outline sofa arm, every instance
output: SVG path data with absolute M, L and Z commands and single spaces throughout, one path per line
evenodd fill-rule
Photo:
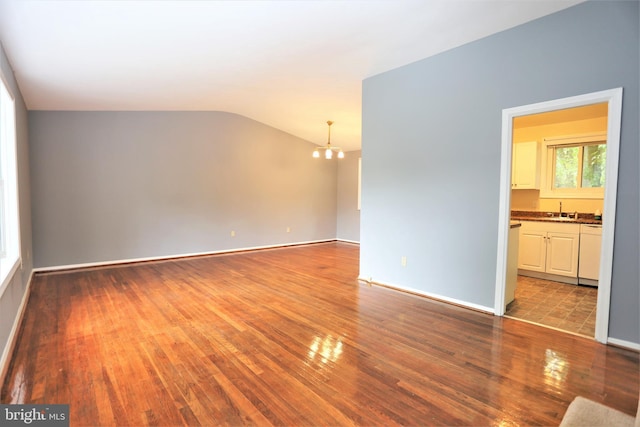
M 578 396 L 572 402 L 569 406 L 560 424 L 560 427 L 608 427 L 612 426 L 627 427 L 638 427 L 639 423 L 638 419 L 614 409 L 582 397 Z

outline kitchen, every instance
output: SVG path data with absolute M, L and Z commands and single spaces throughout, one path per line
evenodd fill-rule
M 606 102 L 515 118 L 513 123 L 511 191 L 511 220 L 513 229 L 509 241 L 509 251 L 511 255 L 511 281 L 507 280 L 506 295 L 506 316 L 594 338 L 598 286 L 601 230 L 603 208 L 608 109 Z

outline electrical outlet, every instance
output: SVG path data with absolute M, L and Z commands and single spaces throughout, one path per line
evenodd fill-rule
M 231 237 L 235 237 L 235 231 L 232 230 L 230 233 Z
M 290 233 L 291 232 L 291 228 L 289 227 L 287 227 L 286 230 L 287 233 Z
M 402 256 L 401 259 L 401 265 L 402 267 L 406 267 L 407 263 L 407 259 L 406 256 Z

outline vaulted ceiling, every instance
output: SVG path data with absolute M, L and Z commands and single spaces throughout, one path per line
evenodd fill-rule
M 118 1 L 0 0 L 0 39 L 11 63 L 28 108 L 32 110 L 195 110 L 228 111 L 246 116 L 318 144 L 326 143 L 326 120 L 333 119 L 332 143 L 348 150 L 360 149 L 362 79 L 444 51 L 574 5 L 582 0 L 441 0 L 205 1 Z

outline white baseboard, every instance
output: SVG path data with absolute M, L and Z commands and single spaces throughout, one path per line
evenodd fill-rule
M 337 241 L 347 243 L 355 244 L 359 245 L 360 243 L 359 241 L 344 239 L 342 239 L 338 238 Z
M 359 277 L 358 280 L 377 285 L 416 295 L 421 296 L 447 303 L 491 314 L 495 314 L 494 308 L 480 305 L 436 294 L 398 285 L 376 281 L 369 278 Z
M 17 342 L 17 337 L 26 309 L 27 302 L 29 298 L 32 283 L 34 275 L 34 270 L 32 270 L 30 274 L 24 294 L 11 330 L 5 347 L 0 360 L 0 385 L 4 383 L 5 377 L 8 371 L 9 365 L 11 360 L 11 356 Z
M 337 239 L 327 239 L 323 240 L 304 241 L 261 246 L 236 248 L 213 251 L 170 255 L 166 256 L 149 257 L 115 260 L 86 263 L 63 265 L 33 268 L 33 272 L 48 272 L 106 266 L 135 263 L 140 262 L 159 261 L 184 258 L 213 255 L 259 250 L 266 249 L 270 249 L 293 246 L 297 246 L 320 243 L 335 242 Z
M 628 341 L 609 337 L 607 340 L 607 344 L 611 344 L 617 346 L 622 347 L 640 352 L 640 343 L 635 343 Z

